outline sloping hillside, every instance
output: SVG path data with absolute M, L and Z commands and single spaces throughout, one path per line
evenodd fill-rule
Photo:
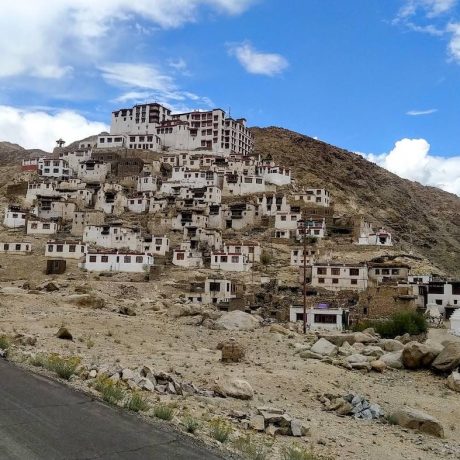
M 29 150 L 25 149 L 19 145 L 8 142 L 0 142 L 0 164 L 4 165 L 5 164 L 16 163 L 25 158 L 33 158 L 41 156 L 47 155 L 47 153 L 39 149 L 31 149 Z
M 333 195 L 338 208 L 357 215 L 361 214 L 391 229 L 399 239 L 413 245 L 414 250 L 426 256 L 434 263 L 453 274 L 460 276 L 460 198 L 436 188 L 423 186 L 418 183 L 403 179 L 372 163 L 360 156 L 309 137 L 281 128 L 252 128 L 255 138 L 256 152 L 264 156 L 270 154 L 276 161 L 291 168 L 299 185 L 323 186 L 329 189 Z

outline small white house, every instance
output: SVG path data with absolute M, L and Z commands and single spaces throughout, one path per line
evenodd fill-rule
M 188 300 L 193 303 L 198 303 L 207 304 L 212 303 L 216 304 L 227 303 L 236 297 L 236 285 L 231 280 L 223 279 L 206 279 L 201 289 L 185 294 Z
M 150 207 L 150 196 L 146 193 L 139 193 L 132 196 L 127 197 L 127 207 L 129 211 L 138 214 L 146 213 Z
M 180 266 L 186 268 L 198 268 L 203 266 L 203 257 L 201 252 L 192 249 L 190 240 L 185 242 L 181 243 L 180 248 L 176 248 L 173 253 L 173 258 L 172 263 L 177 266 Z
M 269 163 L 265 163 L 261 166 L 257 167 L 257 175 L 261 176 L 267 183 L 273 184 L 278 186 L 289 185 L 291 184 L 291 170 L 274 164 L 273 161 Z
M 262 250 L 261 246 L 259 242 L 249 241 L 240 242 L 236 241 L 230 241 L 225 243 L 223 248 L 223 252 L 232 253 L 243 254 L 248 262 L 252 263 L 256 262 L 260 262 Z
M 307 327 L 311 330 L 326 330 L 341 331 L 348 326 L 348 311 L 340 308 L 336 309 L 330 308 L 310 308 L 306 310 L 307 320 Z M 303 306 L 290 306 L 290 321 L 292 322 L 303 321 Z
M 148 253 L 154 254 L 155 255 L 164 256 L 168 253 L 170 246 L 169 238 L 165 235 L 166 236 L 157 236 L 152 235 L 144 237 L 143 242 L 143 250 Z
M 56 184 L 53 180 L 53 182 L 29 182 L 28 185 L 25 199 L 25 203 L 30 206 L 31 206 L 38 195 L 45 196 L 59 196 L 59 194 L 56 190 Z
M 7 243 L 0 243 L 0 253 L 7 253 L 11 254 L 24 255 L 32 252 L 32 245 L 28 242 L 12 242 L 14 243 L 9 242 Z
M 303 239 L 304 237 L 323 238 L 326 236 L 326 224 L 325 219 L 319 220 L 315 220 L 312 219 L 304 221 L 299 221 L 298 226 L 296 232 L 296 239 L 299 241 Z
M 154 259 L 151 254 L 134 252 L 125 252 L 93 251 L 91 250 L 86 254 L 84 262 L 79 265 L 81 269 L 97 272 L 124 272 L 137 273 L 148 272 L 154 264 Z
M 89 159 L 80 163 L 78 167 L 77 177 L 86 182 L 93 183 L 101 183 L 105 181 L 107 177 L 111 170 L 111 164 L 100 160 Z
M 38 161 L 38 173 L 43 177 L 50 177 L 62 179 L 66 179 L 73 175 L 68 163 L 62 159 L 44 158 L 40 158 Z
M 45 252 L 45 257 L 59 258 L 68 259 L 79 259 L 84 256 L 87 251 L 87 245 L 80 241 L 55 240 L 51 240 L 46 243 Z
M 71 221 L 75 212 L 77 207 L 76 203 L 69 201 L 65 201 L 65 199 L 61 197 L 59 198 L 37 196 L 37 202 L 35 207 L 33 208 L 32 213 L 36 216 L 41 219 L 56 219 L 60 218 L 64 221 Z
M 150 175 L 148 176 L 139 176 L 137 179 L 137 191 L 140 192 L 156 192 L 159 188 L 161 182 L 158 177 Z
M 329 207 L 331 202 L 330 192 L 325 189 L 317 189 L 311 188 L 304 191 L 306 192 L 296 193 L 294 195 L 294 200 L 299 201 L 304 201 L 305 203 L 309 203 L 324 207 Z
M 229 271 L 242 272 L 246 272 L 250 270 L 252 264 L 248 260 L 246 255 L 240 253 L 214 252 L 211 255 L 211 269 L 218 270 Z
M 106 224 L 104 225 L 89 225 L 85 227 L 83 234 L 83 242 L 88 243 L 92 243 L 99 247 L 117 249 L 121 249 L 126 248 L 132 251 L 137 251 L 141 250 L 142 244 L 141 231 L 135 227 L 125 227 L 120 224 Z
M 60 230 L 60 226 L 57 222 L 49 221 L 48 222 L 37 220 L 28 220 L 27 222 L 26 233 L 29 235 L 50 235 L 55 234 Z
M 222 196 L 239 196 L 248 194 L 261 193 L 265 192 L 267 188 L 263 177 L 252 175 L 247 175 L 228 173 L 224 175 L 223 179 Z
M 104 214 L 102 211 L 90 210 L 84 211 L 76 211 L 73 216 L 72 220 L 71 235 L 76 236 L 83 236 L 85 226 L 94 225 L 102 225 L 104 222 Z
M 307 248 L 305 253 L 303 249 L 295 249 L 291 250 L 290 266 L 301 267 L 305 264 L 308 265 L 312 265 L 315 261 L 317 254 L 317 249 Z M 304 255 L 305 257 L 306 260 L 304 260 Z
M 26 212 L 18 206 L 10 205 L 5 209 L 5 213 L 3 223 L 4 226 L 8 228 L 16 228 L 25 227 L 26 223 Z
M 312 278 L 311 285 L 317 287 L 321 287 L 331 291 L 349 290 L 364 291 L 368 285 L 368 267 L 364 264 L 338 264 L 318 263 L 313 265 L 312 270 Z
M 301 213 L 282 212 L 278 212 L 275 216 L 275 230 L 291 230 L 295 231 L 298 227 L 298 223 L 302 218 Z

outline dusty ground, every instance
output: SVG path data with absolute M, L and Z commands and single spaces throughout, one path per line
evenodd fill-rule
M 71 262 L 66 274 L 54 277 L 61 287 L 57 292 L 35 294 L 15 289 L 9 293 L 0 294 L 0 334 L 27 333 L 38 337 L 37 345 L 29 349 L 34 352 L 42 351 L 81 356 L 85 364 L 99 363 L 133 368 L 139 365 L 147 364 L 168 372 L 174 372 L 181 381 L 190 381 L 203 388 L 211 388 L 218 375 L 227 374 L 243 378 L 251 384 L 256 394 L 252 402 L 219 398 L 162 396 L 163 399 L 177 399 L 179 414 L 190 412 L 203 419 L 230 415 L 233 409 L 250 413 L 257 407 L 268 405 L 284 409 L 292 415 L 308 422 L 311 427 L 311 436 L 301 440 L 285 437 L 276 437 L 271 458 L 278 458 L 276 453 L 286 443 L 300 442 L 314 447 L 315 452 L 342 459 L 407 459 L 460 458 L 459 426 L 460 406 L 458 395 L 446 388 L 444 379 L 428 372 L 390 371 L 383 374 L 353 372 L 313 360 L 304 360 L 294 354 L 293 346 L 306 340 L 301 334 L 291 338 L 268 332 L 267 327 L 251 332 L 230 332 L 210 330 L 196 325 L 192 317 L 172 318 L 167 309 L 177 296 L 176 280 L 187 279 L 189 273 L 177 269 L 155 282 L 130 282 L 126 275 L 109 278 L 101 278 L 78 271 L 76 264 Z M 366 422 L 325 412 L 316 397 L 323 392 L 343 394 L 351 390 L 360 393 L 373 402 L 380 404 L 387 413 L 405 404 L 428 412 L 440 420 L 444 426 L 446 439 L 440 440 L 380 422 Z M 28 272 L 31 281 L 39 282 L 49 278 L 42 273 L 44 258 L 37 256 L 1 256 L 0 288 L 21 287 Z M 100 310 L 80 308 L 65 302 L 68 296 L 75 293 L 75 288 L 83 284 L 107 301 L 107 306 Z M 245 361 L 237 364 L 222 364 L 216 347 L 219 342 L 233 336 L 247 349 Z M 73 342 L 59 340 L 54 335 L 61 325 L 66 325 L 75 337 Z M 119 305 L 135 305 L 137 316 L 128 317 L 118 314 Z M 142 299 L 148 299 L 165 306 L 161 311 L 154 311 Z M 433 337 L 442 342 L 448 332 L 433 332 Z M 245 430 L 235 422 L 235 426 L 242 434 Z M 256 435 L 269 441 L 268 435 Z

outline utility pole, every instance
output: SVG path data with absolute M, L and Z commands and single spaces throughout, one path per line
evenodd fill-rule
M 303 225 L 303 333 L 306 334 L 307 327 L 306 298 L 306 268 L 307 264 L 306 263 L 306 250 L 307 246 L 306 241 L 306 221 L 305 216 L 304 214 Z

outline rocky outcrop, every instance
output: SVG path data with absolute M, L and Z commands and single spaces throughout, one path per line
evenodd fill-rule
M 413 341 L 406 344 L 402 352 L 402 362 L 405 368 L 409 369 L 413 369 L 428 368 L 433 362 L 436 357 L 440 352 L 439 348 Z
M 253 330 L 259 327 L 260 323 L 258 319 L 252 315 L 241 311 L 236 310 L 231 312 L 223 314 L 215 323 L 216 329 L 231 330 Z
M 390 421 L 403 427 L 413 429 L 419 431 L 438 437 L 443 438 L 444 436 L 444 430 L 440 422 L 429 414 L 412 408 L 407 407 L 398 410 L 389 416 Z
M 447 344 L 441 352 L 437 356 L 432 363 L 432 368 L 437 371 L 442 372 L 449 372 L 459 367 L 460 365 L 460 342 L 452 342 Z
M 222 376 L 215 382 L 215 386 L 214 391 L 219 395 L 225 397 L 229 397 L 239 399 L 248 400 L 253 398 L 254 392 L 251 386 L 247 381 L 240 379 L 235 378 L 228 376 Z
M 310 352 L 318 355 L 325 356 L 332 356 L 336 354 L 337 352 L 337 346 L 336 346 L 324 338 L 321 338 L 311 347 Z

